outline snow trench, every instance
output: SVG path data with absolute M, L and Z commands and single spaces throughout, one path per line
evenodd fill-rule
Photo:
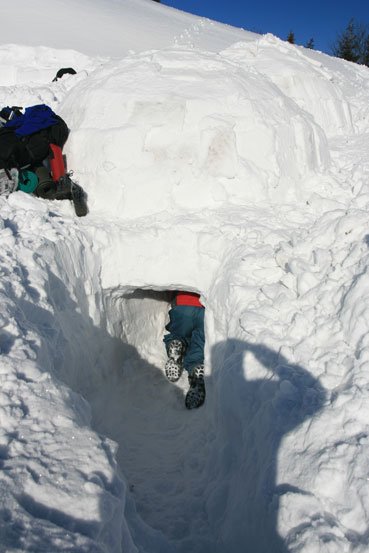
M 54 344 L 48 340 L 43 346 L 50 349 L 54 374 L 74 391 L 83 396 L 91 408 L 91 426 L 94 431 L 113 440 L 119 446 L 115 454 L 126 484 L 125 495 L 120 498 L 125 508 L 125 523 L 114 525 L 109 532 L 123 533 L 123 540 L 133 539 L 132 551 L 189 552 L 208 553 L 228 551 L 238 553 L 241 544 L 249 543 L 255 553 L 266 553 L 273 542 L 273 553 L 288 553 L 277 529 L 278 497 L 291 491 L 288 485 L 276 486 L 277 456 L 282 437 L 320 408 L 322 397 L 316 383 L 302 367 L 291 365 L 278 353 L 260 345 L 229 339 L 212 345 L 209 362 L 213 374 L 206 376 L 208 397 L 204 408 L 188 412 L 184 406 L 184 395 L 187 388 L 186 375 L 174 386 L 164 376 L 165 350 L 162 342 L 169 306 L 168 290 L 157 285 L 142 289 L 130 283 L 103 289 L 100 282 L 101 258 L 83 235 L 76 243 L 59 242 L 49 260 L 48 281 L 56 331 Z M 278 378 L 246 381 L 242 359 L 245 354 L 267 369 L 274 371 Z M 207 337 L 213 342 L 210 305 L 206 327 Z M 305 403 L 303 412 L 292 406 Z M 302 395 L 307 389 L 309 396 L 302 401 Z
M 100 257 L 92 253 L 83 236 L 77 243 L 59 242 L 49 264 L 47 287 L 50 291 L 49 298 L 53 305 L 56 342 L 44 342 L 55 376 L 88 401 L 91 409 L 91 426 L 94 431 L 113 440 L 118 444 L 116 459 L 126 481 L 125 516 L 139 551 L 156 551 L 215 551 L 216 547 L 205 511 L 203 494 L 208 484 L 205 470 L 209 448 L 203 447 L 212 435 L 212 418 L 206 408 L 191 413 L 184 408 L 184 396 L 188 386 L 186 374 L 174 385 L 168 382 L 163 371 L 166 357 L 163 339 L 170 303 L 168 289 L 141 289 L 129 284 L 106 289 L 100 288 Z

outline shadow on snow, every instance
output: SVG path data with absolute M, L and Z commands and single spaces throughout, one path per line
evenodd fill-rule
M 253 553 L 288 553 L 288 548 L 278 533 L 277 520 L 280 496 L 288 492 L 308 494 L 287 483 L 276 485 L 279 450 L 282 438 L 312 417 L 323 407 L 326 395 L 323 387 L 306 369 L 289 361 L 279 353 L 261 344 L 254 344 L 235 339 L 230 339 L 214 345 L 211 355 L 215 394 L 213 401 L 216 414 L 218 457 L 211 466 L 209 477 L 222 481 L 221 490 L 217 490 L 209 500 L 212 504 L 213 512 L 218 513 L 218 520 L 213 521 L 220 530 L 218 551 L 225 547 L 230 552 L 249 551 Z M 261 379 L 246 379 L 254 363 L 264 366 L 269 375 Z

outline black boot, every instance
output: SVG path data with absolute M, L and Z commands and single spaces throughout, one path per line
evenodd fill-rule
M 50 200 L 72 200 L 76 214 L 79 217 L 87 215 L 88 211 L 86 199 L 86 196 L 82 188 L 70 178 L 71 173 L 67 173 L 61 177 L 55 182 L 46 168 L 42 166 L 35 169 L 37 175 L 39 180 L 39 184 L 34 194 L 39 197 Z
M 183 342 L 177 339 L 169 341 L 166 347 L 168 356 L 168 360 L 165 366 L 165 374 L 169 381 L 174 382 L 178 381 L 183 371 L 183 364 L 182 366 L 184 352 L 185 348 Z
M 189 381 L 190 387 L 186 395 L 185 401 L 185 405 L 187 409 L 191 409 L 200 407 L 204 403 L 206 395 L 204 377 L 204 365 L 198 365 L 191 370 L 188 377 Z
M 76 214 L 79 217 L 86 216 L 88 212 L 87 202 L 85 193 L 82 187 L 75 182 L 71 179 L 72 171 L 70 171 L 60 178 L 57 185 L 66 190 L 69 189 L 70 193 L 70 198 L 73 202 Z
M 72 199 L 74 206 L 76 214 L 79 217 L 86 216 L 88 212 L 87 202 L 86 199 L 86 195 L 82 187 L 73 181 L 71 181 L 71 191 Z

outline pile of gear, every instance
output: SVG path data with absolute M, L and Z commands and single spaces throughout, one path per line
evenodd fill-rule
M 88 214 L 86 195 L 81 186 L 71 179 L 72 172 L 66 170 L 66 159 L 62 151 L 69 134 L 68 126 L 62 118 L 53 112 L 52 108 L 43 104 L 28 107 L 24 109 L 18 106 L 6 107 L 0 110 L 0 195 L 8 195 L 18 190 L 49 200 L 71 200 L 74 205 L 76 215 L 80 217 Z

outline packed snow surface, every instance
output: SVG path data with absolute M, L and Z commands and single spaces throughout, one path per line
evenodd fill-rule
M 70 169 L 88 194 L 89 215 L 78 220 L 69 202 L 50 202 L 19 192 L 0 198 L 0 469 L 0 551 L 6 553 L 36 552 L 111 553 L 367 553 L 369 549 L 369 230 L 369 69 L 285 43 L 270 35 L 259 36 L 170 9 L 150 0 L 54 0 L 52 7 L 43 0 L 16 0 L 2 7 L 8 21 L 17 18 L 17 26 L 4 26 L 0 48 L 0 105 L 48 104 L 66 120 L 72 132 L 65 148 Z M 185 375 L 176 385 L 165 380 L 163 335 L 168 316 L 169 289 L 199 291 L 206 308 L 206 404 L 198 410 L 186 411 L 183 400 L 187 387 Z M 51 83 L 58 68 L 73 66 L 78 73 Z

